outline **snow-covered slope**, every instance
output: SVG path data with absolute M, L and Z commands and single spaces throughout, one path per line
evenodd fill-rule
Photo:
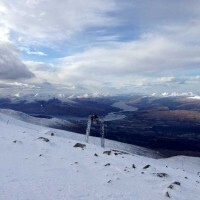
M 8 109 L 0 109 L 0 114 L 5 114 L 4 118 L 6 118 L 8 123 L 20 124 L 21 126 L 35 128 L 36 130 L 41 129 L 42 133 L 46 133 L 52 130 L 53 130 L 54 134 L 56 131 L 56 135 L 60 137 L 82 141 L 85 141 L 85 136 L 81 134 L 77 134 L 73 132 L 59 130 L 57 129 L 48 129 L 43 127 L 44 126 L 49 127 L 62 126 L 60 125 L 69 126 L 74 126 L 74 124 L 66 120 L 64 120 L 56 118 L 49 119 L 32 117 L 24 113 Z M 157 158 L 161 156 L 155 151 L 146 148 L 133 145 L 110 140 L 106 140 L 106 146 L 113 149 L 118 149 L 135 154 L 150 157 Z M 100 139 L 95 137 L 90 137 L 90 141 L 89 141 L 91 144 L 100 145 Z M 39 125 L 41 126 L 42 124 L 42 127 L 35 126 L 33 124 Z M 29 123 L 24 123 L 24 122 L 28 122 Z
M 0 113 L 5 114 L 14 118 L 17 119 L 27 122 L 35 124 L 49 127 L 62 126 L 72 126 L 74 125 L 70 122 L 69 121 L 56 118 L 46 119 L 48 118 L 41 118 L 33 117 L 22 112 L 16 111 L 9 109 L 0 109 Z
M 53 200 L 57 199 L 62 200 L 94 200 L 98 199 L 107 200 L 111 199 L 130 200 L 162 200 L 169 198 L 179 200 L 199 200 L 200 192 L 200 168 L 200 158 L 184 157 L 175 157 L 167 159 L 155 159 L 113 151 L 108 155 L 104 153 L 107 149 L 103 149 L 96 145 L 92 144 L 88 144 L 83 148 L 73 146 L 80 141 L 72 140 L 71 136 L 77 134 L 49 129 L 17 120 L 0 112 L 0 172 L 0 200 Z M 60 136 L 65 133 L 65 138 Z

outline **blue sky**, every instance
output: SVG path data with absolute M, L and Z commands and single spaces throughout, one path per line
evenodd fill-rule
M 114 94 L 141 92 L 147 93 L 162 92 L 191 92 L 198 93 L 200 80 L 200 2 L 196 0 L 123 0 L 52 0 L 0 0 L 0 87 L 2 92 L 7 89 L 20 90 L 49 90 L 58 91 L 62 90 L 66 93 L 90 93 L 94 92 Z

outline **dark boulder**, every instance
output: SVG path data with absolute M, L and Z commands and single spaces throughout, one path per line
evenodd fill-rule
M 173 189 L 174 186 L 172 184 L 168 186 L 168 188 Z
M 169 192 L 166 192 L 165 195 L 166 197 L 170 198 Z
M 44 137 L 40 137 L 37 139 L 40 139 L 46 142 L 49 142 L 50 140 Z
M 168 177 L 169 175 L 165 173 L 157 173 L 155 174 L 159 177 Z
M 103 154 L 110 155 L 111 155 L 111 151 L 104 151 Z
M 76 148 L 85 148 L 86 146 L 86 145 L 81 143 L 77 143 L 73 146 Z
M 176 181 L 172 183 L 178 185 L 179 185 L 180 187 L 181 183 L 177 181 Z
M 146 169 L 150 167 L 150 165 L 147 165 L 142 168 L 145 169 Z

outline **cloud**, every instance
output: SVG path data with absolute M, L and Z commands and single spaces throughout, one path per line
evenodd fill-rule
M 174 38 L 169 34 L 148 33 L 143 35 L 137 41 L 121 42 L 113 42 L 101 47 L 94 47 L 87 49 L 83 52 L 55 60 L 53 65 L 49 65 L 41 62 L 25 62 L 34 72 L 39 77 L 44 81 L 49 81 L 55 84 L 66 83 L 74 85 L 77 87 L 78 84 L 91 91 L 95 91 L 99 90 L 104 91 L 117 91 L 124 90 L 128 91 L 134 88 L 143 88 L 174 87 L 182 85 L 191 84 L 192 82 L 188 77 L 191 75 L 186 75 L 195 72 L 200 74 L 199 66 L 200 64 L 200 47 L 192 44 L 187 40 L 177 39 L 178 32 L 174 32 Z M 194 80 L 193 84 L 197 84 Z
M 28 54 L 29 55 L 43 56 L 47 56 L 47 54 L 41 51 L 38 51 L 34 49 L 35 50 L 29 50 L 31 49 L 26 46 L 23 46 L 23 45 L 19 47 L 19 50 L 22 52 L 24 52 Z M 19 38 L 18 41 L 21 41 Z
M 11 79 L 15 80 L 25 78 L 30 78 L 34 77 L 34 75 L 26 66 L 20 59 L 18 53 L 19 55 L 19 53 L 16 48 L 14 48 L 12 44 L 7 42 L 1 42 L 0 40 L 0 79 Z
M 26 51 L 26 60 L 28 56 L 29 61 L 21 61 L 16 51 L 9 47 L 10 51 L 5 54 L 12 56 L 6 61 L 9 67 L 15 62 L 23 72 L 14 74 L 13 70 L 6 70 L 7 76 L 3 75 L 3 77 L 10 78 L 18 77 L 20 75 L 24 77 L 31 77 L 31 70 L 36 76 L 31 80 L 37 84 L 47 82 L 63 88 L 65 85 L 75 90 L 81 88 L 95 91 L 100 90 L 113 91 L 117 92 L 121 90 L 131 91 L 134 88 L 150 88 L 173 87 L 189 89 L 197 85 L 198 79 L 193 77 L 200 74 L 200 5 L 197 0 L 183 1 L 176 0 L 172 1 L 155 0 L 149 1 L 143 0 L 125 1 L 109 0 L 87 0 L 87 2 L 80 0 L 60 0 L 59 2 L 55 0 L 50 1 L 42 0 L 23 0 L 19 1 L 9 0 L 2 0 L 0 4 L 0 38 L 3 41 L 10 40 L 19 45 L 23 55 Z M 54 44 L 55 49 L 50 45 Z M 33 61 L 36 57 L 38 61 Z M 31 57 L 34 58 L 31 62 Z
M 39 1 L 31 0 L 23 0 L 19 1 L 11 0 L 2 0 L 0 4 L 0 8 L 5 8 L 0 10 L 0 16 L 3 20 L 1 22 L 4 26 L 8 28 L 20 36 L 20 40 L 25 42 L 32 43 L 43 43 L 58 42 L 67 39 L 71 38 L 71 36 L 84 30 L 90 27 L 99 27 L 104 26 L 108 27 L 116 23 L 115 19 L 109 14 L 113 12 L 116 8 L 115 0 L 87 0 L 87 2 L 80 0 L 59 0 L 59 2 L 56 0 L 47 1 L 43 0 Z
M 46 56 L 48 55 L 40 51 L 27 51 L 27 54 L 32 55 Z
M 89 75 L 98 79 L 108 77 L 134 76 L 136 75 L 157 76 L 157 75 L 162 76 L 168 74 L 179 74 L 181 69 L 182 72 L 194 70 L 200 65 L 200 47 L 195 47 L 192 45 L 185 44 L 181 42 L 173 40 L 165 36 L 159 35 L 151 35 L 143 37 L 139 40 L 130 42 L 125 42 L 113 43 L 113 45 L 109 47 L 93 48 L 81 53 L 66 57 L 59 60 L 62 68 L 59 74 L 60 78 L 73 76 L 71 77 L 83 78 Z
M 43 71 L 55 71 L 55 67 L 54 64 L 49 64 L 48 62 L 48 64 L 43 62 L 33 61 L 24 61 L 24 62 L 32 71 L 40 73 Z
M 167 25 L 184 25 L 191 22 L 196 19 L 200 19 L 200 5 L 198 0 L 191 0 L 190 2 L 187 0 L 175 0 L 171 1 L 155 0 L 147 1 L 149 0 L 132 0 L 134 1 L 127 0 L 118 2 L 121 9 L 118 15 L 123 22 L 123 26 L 125 30 L 128 26 L 128 31 L 133 33 L 135 32 L 139 33 L 148 31 L 152 31 L 154 29 L 158 29 L 162 26 Z
M 0 82 L 0 88 L 4 88 L 8 89 L 12 88 L 12 89 L 16 88 L 14 89 L 35 89 L 40 87 L 36 87 L 35 85 L 28 84 L 26 83 L 16 82 L 12 82 L 4 83 Z
M 9 29 L 5 27 L 0 24 L 0 41 L 9 42 Z

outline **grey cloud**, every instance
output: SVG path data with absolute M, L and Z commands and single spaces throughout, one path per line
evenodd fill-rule
M 37 55 L 42 56 L 46 56 L 48 55 L 43 52 L 39 51 L 28 51 L 26 52 L 30 55 Z
M 5 83 L 0 83 L 0 89 L 4 89 L 2 88 L 7 89 L 14 87 L 12 85 L 4 84 Z
M 188 45 L 181 42 L 177 42 L 164 36 L 160 35 L 154 35 L 149 37 L 140 39 L 140 40 L 127 43 L 117 43 L 113 47 L 105 48 L 94 48 L 79 54 L 76 54 L 72 56 L 66 57 L 60 60 L 63 67 L 60 73 L 60 77 L 65 76 L 87 76 L 87 74 L 92 74 L 96 77 L 107 77 L 111 76 L 112 77 L 117 76 L 121 77 L 122 75 L 127 76 L 138 74 L 145 75 L 153 75 L 151 76 L 170 74 L 179 74 L 181 69 L 182 72 L 194 70 L 200 65 L 200 47 L 193 48 L 193 45 Z
M 24 61 L 24 62 L 26 65 L 27 66 L 31 69 L 36 72 L 37 70 L 37 72 L 48 71 L 52 72 L 56 69 L 54 69 L 54 65 L 52 64 L 47 64 L 42 62 L 28 61 Z
M 152 1 L 144 0 L 136 0 L 132 1 L 128 0 L 120 1 L 120 5 L 122 9 L 122 13 L 119 13 L 124 20 L 126 22 L 130 25 L 137 26 L 141 28 L 148 28 L 148 29 L 159 25 L 168 24 L 176 24 L 187 23 L 187 22 L 195 19 L 200 17 L 200 7 L 199 0 L 171 0 L 167 1 L 161 0 L 150 0 Z
M 13 80 L 25 78 L 30 78 L 34 77 L 34 74 L 31 72 L 29 70 L 26 66 L 20 59 L 18 55 L 18 52 L 10 43 L 6 42 L 0 42 L 0 79 L 13 79 Z

